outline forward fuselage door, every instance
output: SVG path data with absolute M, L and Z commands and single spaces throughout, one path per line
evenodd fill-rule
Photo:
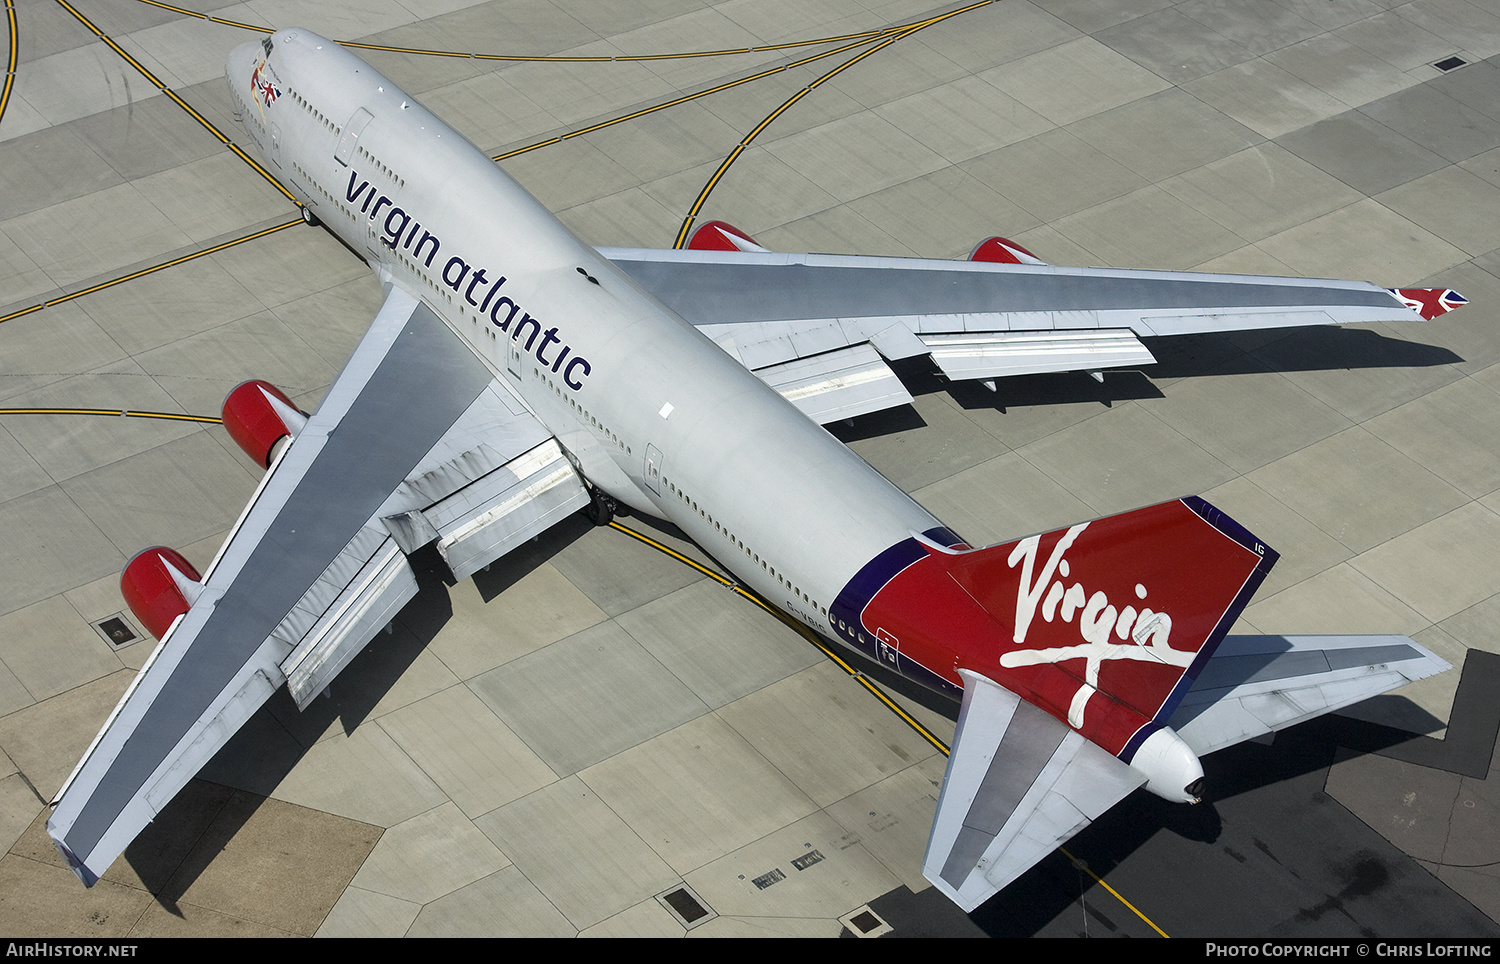
M 358 108 L 344 128 L 335 151 L 335 159 L 344 166 L 348 166 L 351 162 L 360 137 L 372 119 L 372 115 L 364 108 Z

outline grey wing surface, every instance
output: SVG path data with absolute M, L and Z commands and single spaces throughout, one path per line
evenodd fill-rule
M 284 681 L 300 707 L 305 706 L 418 591 L 404 553 L 434 541 L 457 575 L 466 576 L 588 502 L 581 483 L 547 430 L 497 382 L 491 371 L 430 309 L 401 289 L 394 289 L 316 414 L 278 458 L 207 573 L 189 610 L 167 632 L 57 797 L 47 828 L 73 872 L 89 885 Z
M 1388 290 L 1369 283 L 1170 272 L 824 255 L 690 250 L 599 249 L 646 290 L 706 334 L 816 420 L 823 423 L 905 403 L 912 400 L 885 361 L 926 355 L 953 380 L 1149 365 L 1155 361 L 1142 337 L 1294 326 L 1421 319 L 1419 314 Z

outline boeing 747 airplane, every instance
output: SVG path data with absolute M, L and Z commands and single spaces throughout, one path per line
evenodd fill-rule
M 725 223 L 706 224 L 686 251 L 596 249 L 581 241 L 463 137 L 346 49 L 293 28 L 232 51 L 226 68 L 235 108 L 269 168 L 321 223 L 369 261 L 387 293 L 382 309 L 316 412 L 307 416 L 268 383 L 246 382 L 225 400 L 224 424 L 267 474 L 212 564 L 200 575 L 172 549 L 147 549 L 128 564 L 121 586 L 133 610 L 161 641 L 57 797 L 47 828 L 70 868 L 89 885 L 280 685 L 304 708 L 418 590 L 407 556 L 432 545 L 461 580 L 581 508 L 602 523 L 620 506 L 674 523 L 755 592 L 816 632 L 963 703 L 923 870 L 934 885 L 970 911 L 1138 786 L 1188 804 L 1202 797 L 1200 756 L 1448 668 L 1408 637 L 1225 637 L 1278 554 L 1214 507 L 1192 496 L 992 547 L 973 547 L 831 436 L 821 424 L 912 401 L 886 361 L 927 355 L 950 380 L 1151 364 L 1145 337 L 1266 327 L 1419 319 L 1462 304 L 1455 292 L 1334 281 L 1052 267 L 1003 238 L 984 242 L 967 263 L 772 253 Z

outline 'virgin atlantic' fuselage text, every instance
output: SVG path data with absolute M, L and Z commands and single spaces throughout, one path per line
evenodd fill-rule
M 510 297 L 497 294 L 508 279 L 503 274 L 491 280 L 484 268 L 474 268 L 461 257 L 453 256 L 444 263 L 439 275 L 441 283 L 454 291 L 481 314 L 485 314 L 500 331 L 505 332 L 574 391 L 582 390 L 584 380 L 592 370 L 590 362 L 577 353 L 559 336 L 557 326 L 542 329 L 542 323 Z M 431 269 L 442 247 L 439 238 L 425 229 L 412 216 L 351 169 L 345 200 L 374 222 L 380 222 L 381 243 L 393 251 L 410 252 L 411 259 Z M 547 351 L 555 345 L 557 350 L 549 356 Z

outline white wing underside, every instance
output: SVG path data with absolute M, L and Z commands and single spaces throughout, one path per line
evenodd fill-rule
M 395 288 L 316 414 L 279 456 L 203 579 L 202 591 L 157 647 L 61 791 L 47 828 L 75 873 L 89 885 L 283 682 L 300 707 L 306 707 L 418 590 L 405 554 L 432 543 L 462 579 L 588 503 L 587 493 L 554 439 L 432 311 L 402 290 Z
M 886 361 L 927 355 L 950 380 L 988 380 L 1013 375 L 1139 367 L 1156 362 L 1142 337 L 1296 326 L 1420 320 L 1419 315 L 1389 291 L 1369 283 L 1148 271 L 763 252 L 600 248 L 601 253 L 818 422 L 825 423 L 907 403 L 912 399 Z

